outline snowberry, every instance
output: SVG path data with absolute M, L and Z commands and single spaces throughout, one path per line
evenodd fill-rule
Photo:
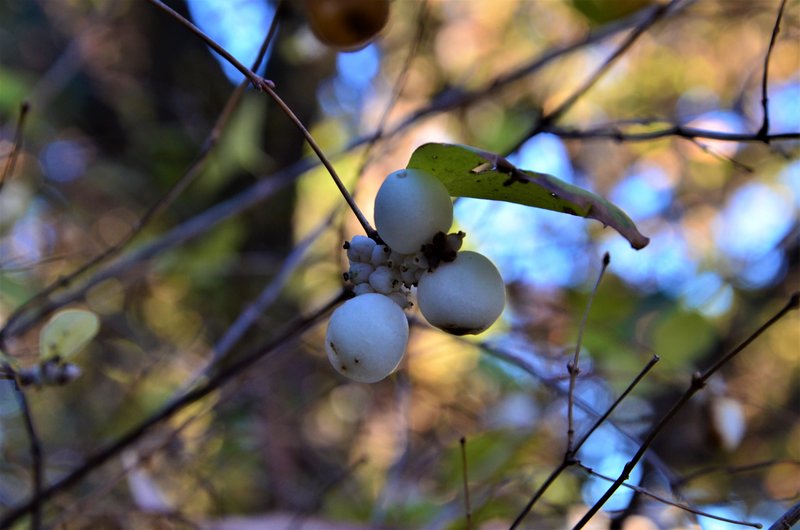
M 353 261 L 366 263 L 370 262 L 373 251 L 376 246 L 375 241 L 368 237 L 359 235 L 355 235 L 351 241 L 345 243 L 344 248 L 346 249 L 349 260 Z
M 343 375 L 356 381 L 369 383 L 379 381 L 393 372 L 403 358 L 408 340 L 408 325 L 406 317 L 399 305 L 386 296 L 375 293 L 368 293 L 350 299 L 335 310 L 330 319 L 326 335 L 325 348 L 332 366 Z
M 418 283 L 417 299 L 420 310 L 425 318 L 434 326 L 455 335 L 476 334 L 486 330 L 501 314 L 505 304 L 505 289 L 503 280 L 494 264 L 487 257 L 475 252 L 466 251 L 458 253 L 454 261 L 440 264 L 434 271 L 423 273 Z
M 387 176 L 376 195 L 374 211 L 376 228 L 382 239 L 394 251 L 407 254 L 418 252 L 422 245 L 430 241 L 437 232 L 447 232 L 453 221 L 453 207 L 448 191 L 441 182 L 427 172 L 413 169 L 402 169 L 394 172 Z

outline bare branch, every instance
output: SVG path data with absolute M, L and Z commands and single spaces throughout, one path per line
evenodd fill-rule
M 585 310 L 580 323 L 574 356 L 567 366 L 569 377 L 568 404 L 568 422 L 566 454 L 568 458 L 573 455 L 574 423 L 573 413 L 574 403 L 574 395 L 577 378 L 580 372 L 579 365 L 579 359 L 583 336 L 589 313 L 593 301 L 605 272 L 610 262 L 610 256 L 607 251 L 603 257 L 601 269 L 586 304 Z
M 32 487 L 31 498 L 38 499 L 41 493 L 43 485 L 43 463 L 44 457 L 41 442 L 37 432 L 33 418 L 23 386 L 17 379 L 15 382 L 15 392 L 22 414 L 26 431 L 29 441 L 29 446 L 31 455 Z M 42 505 L 37 500 L 32 507 L 31 526 L 32 530 L 40 530 L 42 527 Z M 5 369 L 11 370 L 10 366 Z
M 643 495 L 651 498 L 659 502 L 678 508 L 682 510 L 699 516 L 743 526 L 747 526 L 755 528 L 761 528 L 764 526 L 759 523 L 737 520 L 711 514 L 671 500 L 658 495 L 642 487 L 627 483 L 623 483 L 622 486 Z M 582 464 L 577 465 L 591 475 L 610 482 L 614 482 L 614 478 L 602 474 Z
M 512 530 L 520 524 L 532 509 L 535 504 L 558 477 L 562 473 L 568 468 L 578 462 L 574 456 L 587 440 L 592 433 L 601 425 L 605 423 L 619 404 L 623 401 L 660 359 L 658 356 L 653 356 L 622 393 L 608 409 L 601 415 L 599 415 L 591 427 L 578 442 L 571 453 L 567 453 L 559 466 L 554 470 L 537 490 L 517 517 L 510 528 Z
M 796 523 L 800 522 L 800 501 L 794 505 L 786 512 L 774 523 L 770 526 L 769 530 L 790 530 Z
M 472 514 L 469 490 L 468 477 L 468 472 L 466 450 L 466 438 L 462 436 L 459 440 L 463 473 L 463 483 L 465 507 L 466 529 L 471 530 L 472 526 Z
M 59 278 L 45 287 L 14 310 L 0 330 L 0 348 L 8 334 L 8 329 L 32 306 L 42 302 L 58 290 L 68 287 L 78 278 L 101 263 L 117 255 L 129 245 L 159 214 L 165 210 L 202 174 L 209 156 L 215 148 L 222 133 L 239 104 L 249 83 L 246 79 L 236 88 L 227 101 L 204 143 L 200 152 L 184 173 L 172 186 L 168 191 L 153 204 L 148 209 L 124 237 L 95 256 L 67 275 Z M 279 19 L 283 11 L 284 2 L 280 2 L 277 7 L 271 25 L 254 62 L 253 69 L 257 69 L 263 60 L 270 43 L 277 33 Z
M 651 141 L 669 137 L 679 137 L 691 140 L 696 139 L 703 139 L 741 143 L 788 140 L 800 140 L 800 131 L 772 134 L 761 137 L 756 133 L 733 133 L 696 128 L 682 125 L 675 124 L 658 130 L 638 133 L 626 132 L 612 125 L 599 128 L 582 130 L 571 128 L 566 128 L 551 126 L 543 128 L 541 132 L 547 132 L 565 139 L 577 139 L 581 140 L 598 139 L 609 139 L 619 142 L 632 142 Z
M 784 11 L 786 0 L 781 0 L 780 4 L 765 57 L 762 78 L 762 96 L 761 101 L 763 114 L 762 123 L 757 135 L 762 138 L 768 143 L 769 120 L 768 97 L 768 73 L 770 57 L 780 30 L 780 24 Z
M 13 144 L 11 150 L 7 156 L 3 170 L 0 176 L 0 192 L 6 181 L 12 177 L 13 173 L 22 143 L 24 126 L 30 107 L 29 102 L 22 102 L 20 108 L 17 120 Z
M 702 373 L 698 373 L 693 376 L 689 386 L 682 396 L 676 401 L 665 415 L 652 428 L 632 458 L 624 467 L 622 472 L 612 485 L 588 511 L 572 529 L 577 530 L 584 527 L 590 520 L 629 477 L 631 472 L 647 451 L 655 439 L 683 406 L 700 390 L 704 387 L 708 379 L 712 376 L 722 367 L 742 351 L 765 331 L 786 315 L 789 311 L 797 309 L 800 305 L 800 293 L 794 293 L 781 309 L 740 344 Z
M 41 490 L 38 495 L 6 512 L 0 520 L 0 528 L 7 528 L 24 516 L 34 510 L 37 505 L 47 501 L 57 494 L 74 486 L 90 473 L 103 465 L 139 440 L 155 426 L 173 416 L 190 405 L 200 400 L 263 358 L 270 355 L 292 341 L 315 324 L 334 307 L 345 298 L 346 294 L 342 293 L 306 317 L 300 319 L 285 328 L 283 332 L 264 345 L 257 347 L 230 364 L 220 368 L 215 374 L 193 389 L 175 397 L 157 412 L 146 418 L 113 442 L 88 456 L 83 464 L 53 484 Z

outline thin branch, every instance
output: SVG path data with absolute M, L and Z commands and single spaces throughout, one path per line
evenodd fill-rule
M 234 91 L 228 99 L 210 132 L 204 142 L 200 152 L 184 173 L 172 186 L 168 191 L 153 204 L 148 209 L 124 237 L 95 256 L 67 275 L 59 278 L 42 289 L 15 309 L 0 331 L 0 348 L 3 344 L 8 330 L 24 313 L 28 308 L 45 300 L 56 291 L 69 286 L 78 278 L 101 263 L 119 254 L 136 237 L 162 212 L 167 208 L 201 175 L 210 155 L 218 143 L 222 133 L 240 102 L 249 83 L 246 79 Z M 279 18 L 283 11 L 284 2 L 279 2 L 266 37 L 262 43 L 253 65 L 254 71 L 260 65 L 270 44 L 277 33 Z
M 579 363 L 579 359 L 583 336 L 591 307 L 605 272 L 610 262 L 610 256 L 607 251 L 603 257 L 601 269 L 586 304 L 582 318 L 579 327 L 575 350 L 573 358 L 567 365 L 567 369 L 569 376 L 569 386 L 567 399 L 568 403 L 568 422 L 566 452 L 569 456 L 574 455 L 573 447 L 574 435 L 574 419 L 573 415 L 574 403 L 574 395 L 577 378 L 580 372 Z
M 459 440 L 463 473 L 463 484 L 465 508 L 466 526 L 466 530 L 471 530 L 472 526 L 472 513 L 469 490 L 468 479 L 468 472 L 466 450 L 466 438 L 462 436 Z
M 42 447 L 23 386 L 18 380 L 15 380 L 15 392 L 22 414 L 26 431 L 29 441 L 29 445 L 31 456 L 32 484 L 32 489 L 31 498 L 38 499 L 41 493 L 43 485 L 43 461 L 44 459 Z M 32 507 L 31 526 L 32 530 L 40 530 L 42 527 L 42 504 L 37 500 Z M 11 370 L 10 366 L 5 369 Z
M 679 480 L 672 483 L 672 487 L 679 488 L 692 481 L 698 478 L 709 474 L 718 473 L 725 473 L 731 475 L 742 473 L 746 473 L 774 466 L 786 464 L 800 466 L 800 460 L 792 459 L 776 459 L 739 466 L 726 466 L 722 467 L 718 466 L 703 468 L 686 475 Z
M 682 396 L 675 402 L 669 410 L 650 431 L 630 461 L 626 463 L 622 472 L 612 485 L 603 495 L 587 512 L 572 529 L 577 530 L 584 527 L 590 520 L 629 477 L 631 472 L 647 451 L 652 443 L 670 421 L 697 392 L 703 388 L 710 377 L 747 347 L 757 338 L 789 312 L 800 307 L 800 292 L 793 294 L 785 305 L 781 309 L 740 344 L 702 373 L 698 373 L 693 376 L 689 386 Z
M 605 126 L 600 128 L 580 130 L 580 129 L 551 126 L 543 128 L 541 132 L 551 133 L 564 139 L 576 139 L 580 140 L 599 139 L 609 139 L 619 142 L 632 142 L 651 141 L 671 137 L 679 137 L 691 140 L 700 139 L 745 143 L 750 142 L 767 142 L 785 140 L 800 140 L 800 131 L 780 133 L 761 136 L 755 133 L 734 133 L 697 128 L 675 124 L 658 130 L 636 133 L 625 132 L 613 126 Z
M 512 524 L 510 528 L 512 530 L 520 524 L 532 509 L 536 503 L 559 476 L 568 468 L 578 462 L 575 458 L 575 455 L 595 430 L 601 425 L 605 423 L 619 404 L 623 401 L 660 359 L 658 356 L 653 356 L 622 393 L 608 409 L 603 414 L 598 416 L 592 426 L 581 438 L 575 446 L 571 453 L 566 453 L 560 465 L 555 469 L 551 473 L 539 488 L 534 493 L 531 498 Z
M 247 79 L 257 90 L 262 91 L 268 86 L 272 86 L 272 82 L 263 78 L 242 64 L 225 49 L 188 20 L 168 6 L 159 0 L 146 0 L 151 4 L 177 21 L 196 36 L 202 40 L 218 54 L 243 74 Z
M 184 17 L 158 0 L 146 0 L 177 21 L 202 40 L 247 77 L 256 89 L 269 95 L 300 131 L 311 148 L 329 173 L 335 184 L 362 226 L 366 234 L 375 240 L 379 240 L 378 234 L 372 227 L 353 199 L 349 192 L 340 179 L 332 164 L 314 138 L 287 104 L 276 93 L 272 82 L 263 78 L 241 64 L 221 46 Z
M 343 197 L 363 228 L 367 236 L 377 241 L 380 241 L 377 231 L 372 227 L 341 180 L 332 164 L 310 133 L 290 108 L 270 86 L 266 86 L 264 91 L 268 94 L 302 133 L 306 141 L 315 153 L 330 175 Z
M 794 505 L 770 526 L 769 530 L 791 530 L 800 520 L 800 502 Z
M 761 138 L 768 143 L 769 117 L 768 102 L 768 71 L 770 58 L 780 30 L 780 24 L 784 11 L 786 0 L 781 1 L 771 35 L 770 41 L 765 55 L 761 87 L 762 89 L 762 95 L 761 100 L 763 116 L 762 120 L 762 124 L 757 134 Z
M 0 339 L 17 336 L 25 332 L 57 309 L 82 298 L 90 288 L 107 279 L 117 276 L 143 262 L 205 233 L 229 218 L 242 213 L 254 207 L 295 181 L 297 177 L 312 166 L 304 160 L 266 179 L 261 180 L 253 186 L 225 201 L 216 205 L 189 219 L 155 240 L 145 244 L 99 271 L 89 278 L 78 288 L 34 309 L 21 313 L 12 320 L 7 321 L 0 333 Z
M 675 6 L 682 0 L 672 0 L 666 4 L 658 4 L 648 16 L 638 25 L 631 32 L 606 60 L 588 79 L 554 110 L 536 120 L 534 125 L 508 152 L 514 152 L 529 138 L 541 132 L 549 125 L 557 121 L 569 110 L 598 82 L 618 59 L 631 48 L 634 43 L 651 27 L 668 13 Z
M 176 397 L 158 411 L 139 423 L 113 442 L 88 456 L 83 464 L 53 484 L 41 490 L 39 495 L 7 511 L 0 520 L 0 529 L 8 528 L 25 515 L 34 510 L 35 506 L 74 486 L 92 471 L 103 465 L 122 451 L 136 442 L 158 424 L 170 418 L 190 405 L 200 400 L 226 383 L 261 359 L 273 353 L 296 338 L 315 324 L 326 314 L 346 297 L 346 293 L 341 293 L 308 316 L 296 321 L 280 334 L 265 345 L 257 347 L 230 364 L 220 368 L 218 372 L 193 389 Z
M 0 192 L 6 181 L 12 177 L 23 139 L 23 131 L 26 119 L 31 105 L 26 101 L 21 103 L 16 125 L 13 144 L 10 152 L 7 157 L 0 179 Z
M 649 497 L 657 501 L 680 509 L 695 515 L 738 525 L 762 529 L 763 525 L 759 523 L 737 520 L 711 514 L 671 500 L 667 499 L 639 486 L 623 482 L 622 486 L 636 492 L 641 495 Z M 610 482 L 614 482 L 614 478 L 605 475 L 596 471 L 589 467 L 579 463 L 579 467 L 591 475 Z

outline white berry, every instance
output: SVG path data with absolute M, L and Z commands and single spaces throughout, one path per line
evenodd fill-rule
M 376 245 L 375 241 L 366 236 L 356 235 L 353 239 L 346 244 L 347 254 L 350 261 L 357 262 L 369 263 L 374 249 Z
M 374 213 L 376 227 L 381 238 L 393 250 L 405 254 L 418 252 L 422 245 L 429 242 L 437 232 L 447 232 L 453 221 L 453 207 L 448 191 L 441 182 L 427 172 L 413 169 L 403 169 L 389 174 L 376 194 Z
M 435 271 L 423 273 L 418 283 L 417 299 L 420 310 L 425 318 L 434 326 L 455 335 L 476 334 L 483 332 L 496 321 L 502 312 L 505 304 L 505 289 L 503 280 L 494 264 L 487 257 L 475 252 L 465 251 L 458 253 L 455 261 L 441 264 Z
M 377 293 L 370 293 L 361 295 L 347 301 L 334 311 L 330 319 L 327 331 L 325 345 L 329 360 L 335 369 L 343 375 L 358 382 L 373 383 L 385 378 L 395 370 L 403 358 L 408 340 L 408 322 L 402 309 L 388 297 Z

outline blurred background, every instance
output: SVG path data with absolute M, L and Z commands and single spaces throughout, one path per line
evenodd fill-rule
M 763 63 L 780 4 L 778 0 L 680 0 L 613 63 L 608 71 L 546 130 L 527 138 L 538 117 L 557 108 L 609 59 L 658 0 L 393 0 L 388 23 L 375 42 L 353 53 L 336 52 L 313 37 L 300 2 L 286 2 L 262 71 L 320 144 L 370 219 L 374 195 L 385 174 L 405 166 L 415 146 L 432 141 L 461 143 L 504 154 L 521 168 L 543 171 L 609 198 L 628 213 L 652 242 L 641 251 L 595 221 L 505 203 L 457 199 L 456 225 L 467 233 L 466 245 L 491 257 L 507 282 L 509 303 L 500 322 L 483 335 L 463 341 L 415 322 L 405 363 L 394 376 L 373 386 L 348 382 L 330 368 L 323 349 L 324 320 L 236 379 L 167 421 L 43 509 L 46 522 L 56 528 L 465 528 L 461 439 L 465 437 L 473 529 L 507 529 L 531 495 L 563 458 L 566 441 L 566 361 L 573 355 L 581 319 L 605 252 L 612 256 L 584 328 L 575 427 L 582 435 L 656 353 L 662 359 L 577 455 L 584 466 L 615 478 L 638 446 L 638 440 L 685 390 L 693 372 L 708 367 L 776 312 L 799 285 L 800 140 L 726 141 L 654 133 L 678 124 L 716 132 L 755 135 L 762 125 Z M 243 76 L 178 23 L 146 2 L 127 0 L 0 0 L 0 165 L 11 155 L 21 102 L 31 103 L 14 172 L 0 188 L 0 324 L 39 290 L 123 239 L 199 158 L 193 180 L 118 255 L 73 282 L 74 306 L 99 316 L 101 334 L 72 360 L 83 374 L 68 385 L 25 390 L 44 451 L 47 483 L 56 480 L 156 411 L 212 361 L 214 348 L 267 285 L 271 288 L 255 323 L 227 349 L 222 364 L 279 335 L 292 321 L 317 309 L 339 293 L 346 261 L 340 245 L 362 230 L 296 128 L 267 96 L 248 89 L 231 113 L 223 109 Z M 678 415 L 628 481 L 670 500 L 732 520 L 769 525 L 800 497 L 800 326 L 795 312 L 776 324 L 733 361 Z M 245 64 L 251 65 L 277 11 L 270 0 L 191 0 L 168 2 Z M 768 66 L 769 133 L 800 132 L 800 1 L 788 0 Z M 31 452 L 13 381 L 0 381 L 0 513 L 30 497 Z M 741 526 L 696 515 L 622 488 L 588 526 L 597 529 L 727 529 Z M 521 526 L 536 529 L 568 529 L 610 484 L 574 466 L 557 479 Z M 40 320 L 4 339 L 5 358 L 23 369 L 37 364 Z M 208 137 L 222 114 L 227 121 L 211 142 Z

